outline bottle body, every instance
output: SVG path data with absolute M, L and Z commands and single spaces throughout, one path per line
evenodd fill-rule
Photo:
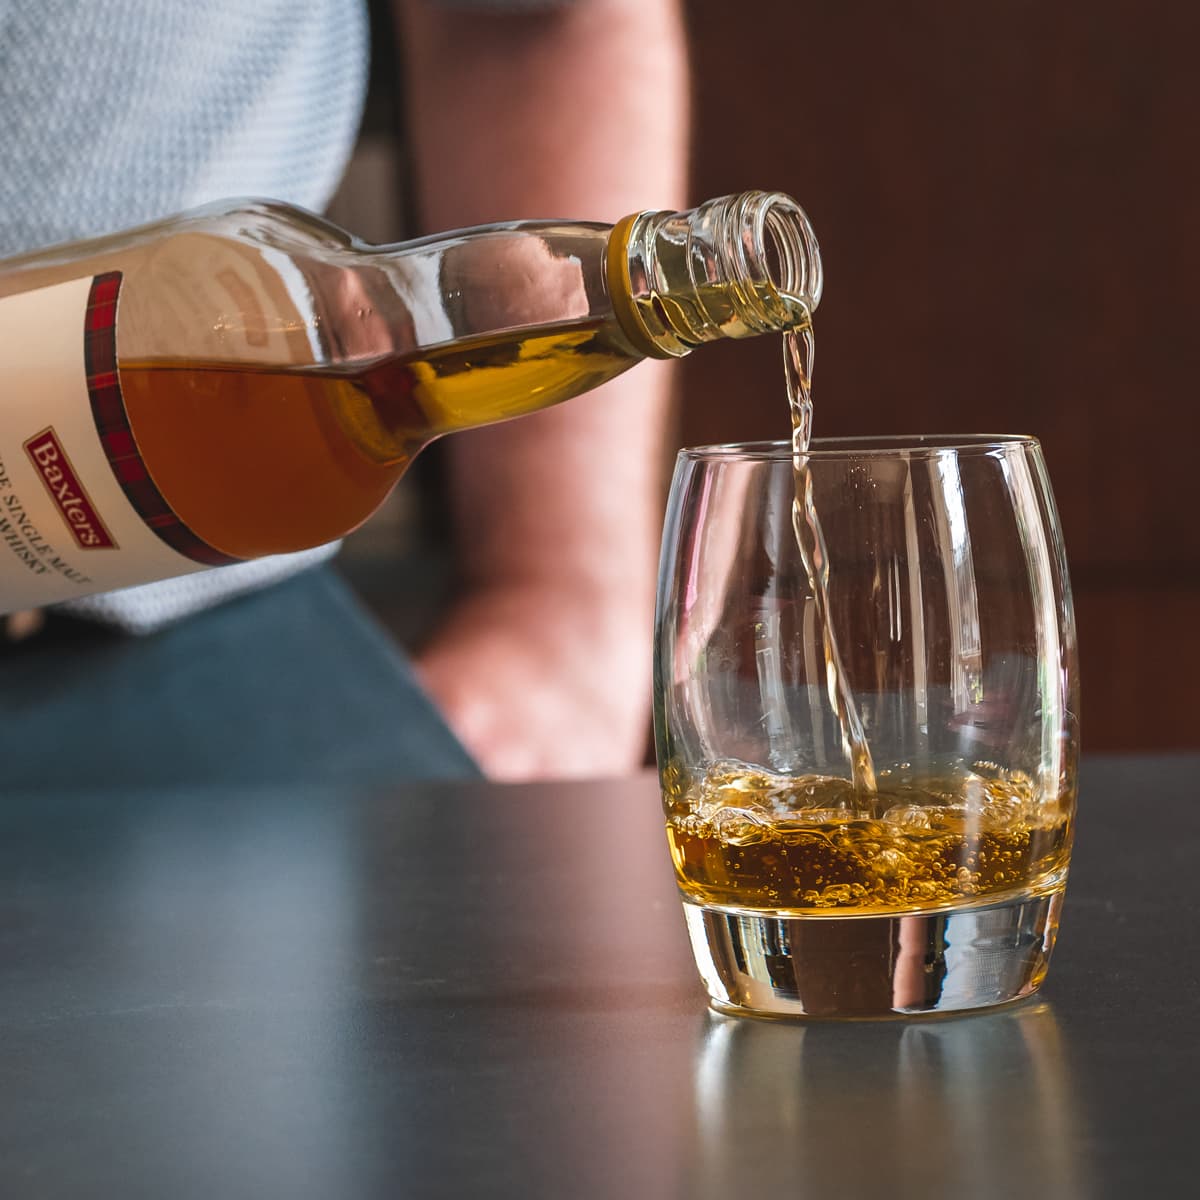
M 350 532 L 376 510 L 419 449 L 440 435 L 532 412 L 587 391 L 652 354 L 687 352 L 647 329 L 631 298 L 630 249 L 611 226 L 581 222 L 500 224 L 383 248 L 367 247 L 313 215 L 266 201 L 203 209 L 148 228 L 0 263 L 0 608 L 7 611 L 235 561 L 316 546 Z

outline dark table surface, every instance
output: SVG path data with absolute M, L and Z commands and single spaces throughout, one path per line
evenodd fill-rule
M 1085 761 L 1078 840 L 1059 945 L 1041 997 L 1016 1007 L 968 1017 L 863 1023 L 779 1023 L 719 1017 L 707 1010 L 690 957 L 667 860 L 655 780 L 527 787 L 467 785 L 330 790 L 6 796 L 0 815 L 0 1197 L 31 1197 L 570 1197 L 1009 1197 L 1192 1196 L 1200 1166 L 1200 949 L 1195 912 L 1200 860 L 1199 757 Z

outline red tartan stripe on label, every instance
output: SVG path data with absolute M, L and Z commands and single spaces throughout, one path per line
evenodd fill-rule
M 128 420 L 117 372 L 116 341 L 116 321 L 121 272 L 115 271 L 96 276 L 90 290 L 84 325 L 84 351 L 88 390 L 97 431 L 113 472 L 129 501 L 149 528 L 172 549 L 196 562 L 213 566 L 226 565 L 242 561 L 211 546 L 196 535 L 175 514 L 151 478 L 141 457 Z

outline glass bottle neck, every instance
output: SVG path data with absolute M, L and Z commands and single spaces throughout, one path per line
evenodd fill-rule
M 681 357 L 701 343 L 727 337 L 739 338 L 806 326 L 821 297 L 822 277 L 818 243 L 805 213 L 793 199 L 781 193 L 749 192 L 713 200 L 685 212 L 639 212 L 616 224 L 608 243 L 607 274 L 614 309 L 625 333 L 641 352 L 654 357 Z

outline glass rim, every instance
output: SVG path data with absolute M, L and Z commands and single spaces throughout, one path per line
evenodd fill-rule
M 813 438 L 804 458 L 819 459 L 840 459 L 899 456 L 910 457 L 935 457 L 942 454 L 988 454 L 1015 448 L 1034 449 L 1040 446 L 1039 438 L 1026 434 L 913 434 Z M 680 448 L 678 458 L 696 461 L 760 461 L 793 460 L 793 450 L 790 442 L 783 440 L 759 440 L 755 441 L 722 443 Z

